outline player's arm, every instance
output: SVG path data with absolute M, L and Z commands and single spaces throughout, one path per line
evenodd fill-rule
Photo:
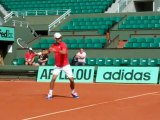
M 56 52 L 56 48 L 55 50 L 54 46 L 52 46 L 47 50 L 48 54 L 52 52 Z
M 67 48 L 66 44 L 64 44 L 61 46 L 61 50 L 59 52 L 62 54 L 67 54 Z
M 67 50 L 65 49 L 63 49 L 59 51 L 61 54 L 66 54 L 67 52 Z

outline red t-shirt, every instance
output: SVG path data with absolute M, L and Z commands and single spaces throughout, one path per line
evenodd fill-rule
M 26 52 L 25 55 L 25 59 L 30 60 L 28 59 L 32 60 L 35 56 L 36 55 L 32 52 Z
M 55 57 L 55 64 L 57 67 L 61 67 L 65 66 L 69 64 L 68 57 L 68 50 L 67 45 L 63 42 L 58 43 L 60 44 L 51 44 L 53 45 L 49 48 L 53 48 L 57 51 L 54 53 Z M 67 53 L 65 54 L 60 54 L 62 53 L 58 52 L 62 50 L 66 50 Z

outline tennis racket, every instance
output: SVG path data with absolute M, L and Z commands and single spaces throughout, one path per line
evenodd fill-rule
M 29 49 L 30 48 L 27 43 L 23 40 L 21 39 L 23 38 L 17 38 L 17 44 L 20 46 L 18 47 L 25 48 Z

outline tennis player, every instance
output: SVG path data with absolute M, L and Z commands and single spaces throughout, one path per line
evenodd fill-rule
M 79 97 L 76 91 L 75 90 L 75 84 L 72 71 L 68 60 L 68 50 L 67 45 L 63 42 L 62 41 L 62 35 L 60 33 L 56 32 L 54 35 L 54 39 L 56 40 L 56 43 L 52 45 L 49 49 L 49 53 L 52 52 L 54 53 L 55 59 L 55 67 L 53 71 L 53 77 L 50 83 L 50 88 L 47 98 L 49 99 L 53 98 L 54 88 L 54 84 L 58 75 L 61 71 L 64 71 L 70 81 L 71 94 L 73 98 L 79 98 Z

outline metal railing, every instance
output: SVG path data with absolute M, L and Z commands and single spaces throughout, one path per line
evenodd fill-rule
M 30 29 L 30 30 L 35 37 L 39 36 L 38 35 L 35 31 L 29 24 L 28 22 L 24 21 L 12 20 L 13 24 L 13 26 L 19 25 L 21 27 L 25 26 L 26 27 L 29 29 Z
M 13 24 L 13 26 L 19 25 L 21 27 L 25 25 L 28 29 L 29 23 L 25 21 L 12 20 Z
M 22 16 L 24 18 L 26 16 L 33 15 L 31 16 L 45 15 L 59 15 L 63 14 L 67 11 L 69 10 L 66 9 L 62 9 L 64 10 L 35 10 L 21 11 L 8 11 L 8 13 L 4 18 L 4 22 L 6 22 L 11 18 L 13 17 L 11 16 L 18 16 L 16 17 Z
M 4 18 L 4 22 L 6 22 L 11 18 L 13 17 L 11 16 L 17 16 L 18 18 L 18 13 L 15 11 L 11 11 L 11 12 L 7 14 Z
M 51 31 L 52 28 L 56 26 L 56 24 L 60 23 L 62 20 L 66 18 L 66 16 L 69 16 L 71 12 L 71 9 L 68 10 L 62 15 L 50 24 L 48 26 L 48 31 Z
M 61 9 L 63 10 L 59 9 L 57 10 L 34 10 L 20 11 L 15 11 L 13 12 L 17 12 L 18 16 L 23 16 L 23 17 L 31 15 L 33 16 L 44 15 L 59 15 L 64 13 L 68 10 L 66 9 Z

